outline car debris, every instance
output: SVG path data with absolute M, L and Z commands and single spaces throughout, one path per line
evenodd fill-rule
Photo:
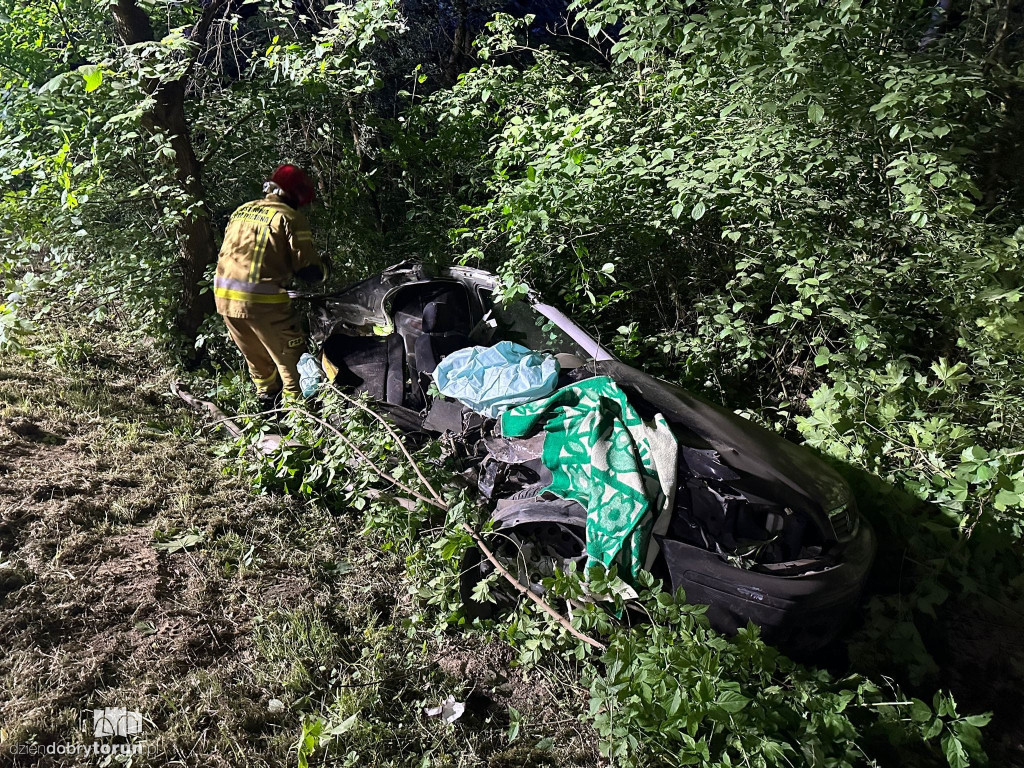
M 465 703 L 456 701 L 454 695 L 449 695 L 439 706 L 424 708 L 424 714 L 428 717 L 440 717 L 443 722 L 450 725 L 459 719 L 465 713 Z
M 401 430 L 443 436 L 449 452 L 492 509 L 494 555 L 533 592 L 553 570 L 594 561 L 595 510 L 602 504 L 619 504 L 615 483 L 632 483 L 652 503 L 632 509 L 614 560 L 628 579 L 641 566 L 685 592 L 689 601 L 709 605 L 707 615 L 715 628 L 729 634 L 753 620 L 768 641 L 792 651 L 812 651 L 832 641 L 858 602 L 876 547 L 873 530 L 859 514 L 847 483 L 817 455 L 685 390 L 622 363 L 568 317 L 531 294 L 505 305 L 499 299 L 496 276 L 469 267 L 432 268 L 408 261 L 332 295 L 293 294 L 308 301 L 311 332 L 325 376 L 337 386 L 369 394 Z M 596 480 L 585 494 L 557 480 L 562 471 L 552 458 L 551 424 L 574 414 L 585 391 L 600 389 L 594 417 L 584 416 L 562 442 L 575 452 L 583 424 L 606 423 L 611 414 L 634 410 L 641 425 L 662 423 L 674 449 L 660 449 L 662 465 L 619 477 L 587 469 Z M 435 376 L 438 366 L 464 350 L 514 344 L 543 360 L 556 360 L 555 387 L 528 403 L 490 410 L 468 397 L 461 401 L 438 393 Z M 466 555 L 462 593 L 469 615 L 485 615 L 494 606 L 473 600 L 473 587 L 495 569 L 492 563 L 476 554 Z M 655 449 L 625 429 L 619 443 L 634 442 L 636 454 L 615 453 L 614 460 L 642 462 Z M 542 414 L 530 430 L 504 430 L 516 422 L 515 407 Z M 580 459 L 595 462 L 594 441 Z M 549 409 L 544 398 L 560 400 Z
M 275 698 L 271 698 L 268 703 L 268 711 L 273 714 L 278 714 L 283 712 L 286 710 L 286 706 L 282 700 Z

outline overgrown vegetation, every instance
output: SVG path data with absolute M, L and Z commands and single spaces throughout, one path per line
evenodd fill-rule
M 946 742 L 951 765 L 977 754 L 973 721 L 960 719 L 946 697 L 932 701 L 940 726 L 916 704 L 909 719 L 878 713 L 870 682 L 842 682 L 848 670 L 877 681 L 883 673 L 928 701 L 937 688 L 954 689 L 973 713 L 995 708 L 994 750 L 1019 757 L 1020 716 L 1012 696 L 1024 674 L 1014 637 L 1021 617 L 1024 468 L 1021 377 L 1022 127 L 1022 5 L 1012 0 L 952 4 L 948 13 L 916 0 L 757 3 L 739 0 L 574 3 L 566 9 L 537 6 L 533 20 L 503 15 L 490 3 L 425 6 L 376 0 L 287 3 L 278 0 L 21 4 L 0 1 L 0 124 L 1 348 L 28 351 L 33 323 L 72 328 L 113 318 L 212 368 L 226 399 L 238 396 L 220 321 L 204 315 L 217 232 L 234 206 L 257 195 L 263 177 L 280 160 L 296 160 L 316 175 L 320 200 L 311 215 L 318 246 L 334 257 L 340 282 L 407 258 L 478 263 L 498 271 L 509 297 L 531 284 L 591 327 L 617 353 L 666 378 L 700 389 L 833 457 L 884 542 L 865 617 L 830 675 L 791 665 L 748 637 L 732 645 L 708 634 L 694 612 L 652 595 L 648 605 L 691 641 L 671 644 L 658 626 L 616 630 L 606 667 L 575 658 L 573 673 L 626 708 L 631 731 L 598 705 L 592 714 L 613 752 L 640 762 L 664 758 L 658 742 L 628 740 L 683 711 L 637 674 L 643 633 L 663 667 L 706 668 L 707 679 L 678 690 L 710 706 L 724 690 L 749 699 L 742 708 L 681 732 L 669 751 L 709 749 L 708 759 L 816 762 L 815 737 L 798 737 L 797 725 L 827 730 L 836 760 L 905 760 L 901 744 L 856 758 L 847 745 L 885 742 L 892 728 Z M 358 510 L 382 547 L 403 553 L 432 626 L 458 614 L 448 587 L 463 539 L 421 535 L 432 523 L 366 501 L 369 473 L 332 501 Z M 307 493 L 337 487 L 337 458 L 306 456 L 309 472 L 286 490 Z M 804 692 L 821 708 L 761 717 L 768 700 L 743 692 L 756 683 L 780 687 L 773 708 Z M 552 639 L 526 611 L 506 638 L 548 659 Z M 74 334 L 47 352 L 60 366 L 82 365 L 90 354 Z M 813 753 L 790 753 L 774 744 L 808 744 Z M 761 730 L 763 741 L 745 740 L 747 726 Z M 337 726 L 355 711 L 341 706 Z M 301 682 L 301 668 L 280 673 Z

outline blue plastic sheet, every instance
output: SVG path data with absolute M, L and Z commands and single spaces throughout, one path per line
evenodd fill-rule
M 307 398 L 311 397 L 325 380 L 324 372 L 319 362 L 308 352 L 302 354 L 297 365 L 297 369 L 300 375 L 300 387 L 303 396 Z
M 535 352 L 512 342 L 502 341 L 491 347 L 475 346 L 460 350 L 444 358 L 436 368 L 434 375 L 438 390 L 444 395 L 457 400 L 478 413 L 495 419 L 508 408 L 545 397 L 555 390 L 559 371 L 559 364 L 552 356 Z

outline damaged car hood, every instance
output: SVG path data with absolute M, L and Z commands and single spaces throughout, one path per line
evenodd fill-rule
M 605 375 L 634 390 L 671 422 L 696 436 L 719 454 L 723 462 L 734 469 L 751 474 L 769 483 L 790 506 L 808 508 L 811 513 L 828 513 L 849 503 L 851 499 L 848 486 L 841 476 L 823 460 L 804 446 L 799 446 L 722 407 L 713 404 L 676 385 L 658 379 L 617 361 L 592 362 L 593 370 L 599 375 Z

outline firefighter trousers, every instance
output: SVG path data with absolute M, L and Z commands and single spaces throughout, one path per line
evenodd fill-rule
M 255 317 L 238 318 L 224 316 L 229 334 L 246 361 L 252 379 L 260 396 L 274 395 L 282 391 L 294 395 L 300 395 L 299 375 L 297 367 L 300 357 L 306 350 L 306 340 L 299 321 L 288 304 L 279 309 L 275 307 Z

